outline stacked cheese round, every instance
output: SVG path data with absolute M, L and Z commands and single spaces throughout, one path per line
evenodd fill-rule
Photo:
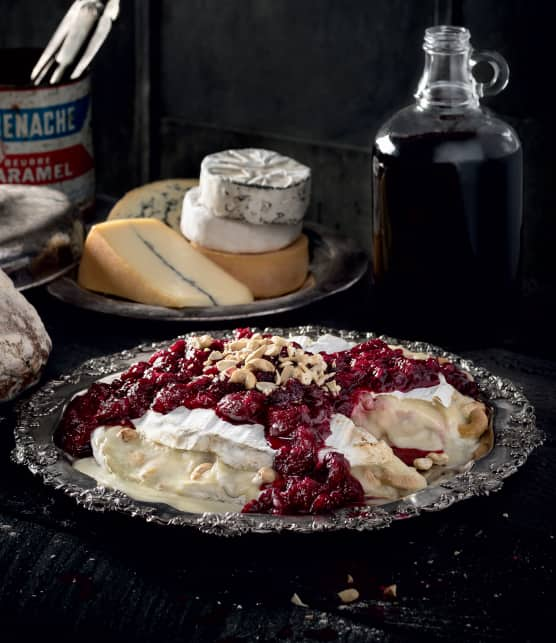
M 294 160 L 272 151 L 249 148 L 219 152 L 208 156 L 202 161 L 199 187 L 191 189 L 185 194 L 181 219 L 181 231 L 196 249 L 248 287 L 256 298 L 276 297 L 300 289 L 307 277 L 309 261 L 308 240 L 302 233 L 302 221 L 309 203 L 311 184 L 311 170 Z

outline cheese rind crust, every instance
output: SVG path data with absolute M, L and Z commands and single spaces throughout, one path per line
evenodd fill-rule
M 218 252 L 192 243 L 192 247 L 201 253 L 249 288 L 255 298 L 260 299 L 277 297 L 297 290 L 303 285 L 307 278 L 309 263 L 308 238 L 303 233 L 294 243 L 283 249 L 273 252 L 255 254 Z
M 145 304 L 173 307 L 228 305 L 249 303 L 254 299 L 248 288 L 195 250 L 183 237 L 156 219 L 122 219 L 98 224 L 92 228 L 87 238 L 78 274 L 78 284 L 87 289 L 121 297 Z
M 213 212 L 215 216 L 241 220 L 258 225 L 271 223 L 282 224 L 295 224 L 302 220 L 310 201 L 311 183 L 311 169 L 292 159 L 269 150 L 246 148 L 247 149 L 227 150 L 207 156 L 202 160 L 200 178 L 200 201 Z
M 234 253 L 259 253 L 275 251 L 292 244 L 301 234 L 302 224 L 275 224 L 257 225 L 241 221 L 215 216 L 211 210 L 199 202 L 200 194 L 199 188 L 192 188 L 184 197 L 183 208 L 181 220 L 181 230 L 186 238 L 206 248 L 218 251 Z

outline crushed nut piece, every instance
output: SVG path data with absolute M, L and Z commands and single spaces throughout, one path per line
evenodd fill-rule
M 384 588 L 383 593 L 384 597 L 389 598 L 396 598 L 397 596 L 397 586 L 396 584 L 392 584 Z
M 129 442 L 137 439 L 138 437 L 136 430 L 126 427 L 120 430 L 116 436 L 125 442 Z
M 273 483 L 276 478 L 276 472 L 270 467 L 261 467 L 257 472 L 253 480 L 253 484 Z
M 221 372 L 226 370 L 229 368 L 235 367 L 237 365 L 237 361 L 232 359 L 225 359 L 227 360 L 222 360 L 218 361 L 216 365 L 217 369 Z
M 413 465 L 417 470 L 426 471 L 431 469 L 433 465 L 433 460 L 427 457 L 417 458 L 413 460 Z
M 296 378 L 300 380 L 302 384 L 307 385 L 311 384 L 313 380 L 313 375 L 310 371 L 306 372 L 301 371 L 301 369 L 297 369 Z
M 284 384 L 288 380 L 293 377 L 295 376 L 295 368 L 291 365 L 287 365 L 282 371 L 280 375 L 280 384 Z
M 255 387 L 257 380 L 254 374 L 249 370 L 244 368 L 235 370 L 231 375 L 230 380 L 231 383 L 238 383 L 243 384 L 247 389 L 251 389 Z
M 273 372 L 276 370 L 273 364 L 269 361 L 265 359 L 261 358 L 256 358 L 246 362 L 245 366 L 255 370 L 259 370 L 265 372 Z
M 207 360 L 209 361 L 213 361 L 222 360 L 224 356 L 223 356 L 222 352 L 218 351 L 213 351 L 208 355 Z
M 247 340 L 245 339 L 242 339 L 227 343 L 226 346 L 227 350 L 232 351 L 238 351 L 244 349 L 247 345 Z
M 270 394 L 271 392 L 277 388 L 277 384 L 276 384 L 272 382 L 258 381 L 256 384 L 257 391 L 258 390 L 266 395 Z
M 289 365 L 293 365 L 293 363 L 289 358 L 285 357 L 281 357 L 280 359 L 279 357 L 280 367 L 283 368 Z
M 253 360 L 260 358 L 265 354 L 268 345 L 264 344 L 246 356 L 245 361 L 246 364 Z
M 445 453 L 438 453 L 430 452 L 432 453 L 428 453 L 426 457 L 431 460 L 434 464 L 440 465 L 444 465 L 448 463 L 449 459 L 449 456 Z
M 299 607 L 309 607 L 308 605 L 303 602 L 297 593 L 294 593 L 291 598 L 291 603 Z
M 273 344 L 270 344 L 265 347 L 264 355 L 272 357 L 278 356 L 281 350 L 281 347 L 277 345 Z
M 200 348 L 207 348 L 214 343 L 214 338 L 211 336 L 206 334 L 201 336 L 198 339 L 200 346 Z
M 353 588 L 347 588 L 337 593 L 339 597 L 343 603 L 350 603 L 356 601 L 359 597 L 359 593 L 357 589 Z
M 197 337 L 192 337 L 188 338 L 187 343 L 188 348 L 199 349 L 201 348 L 200 339 Z
M 347 577 L 347 583 L 349 584 L 353 584 L 354 580 L 351 574 L 348 574 Z

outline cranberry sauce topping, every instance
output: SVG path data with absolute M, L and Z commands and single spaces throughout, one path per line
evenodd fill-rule
M 268 442 L 276 451 L 274 466 L 277 476 L 273 483 L 264 485 L 259 498 L 247 504 L 242 511 L 282 514 L 325 512 L 363 500 L 363 491 L 359 482 L 351 475 L 349 464 L 343 455 L 332 451 L 319 458 L 319 452 L 330 432 L 330 418 L 337 412 L 350 416 L 361 392 L 370 390 L 379 393 L 438 385 L 440 372 L 460 392 L 474 397 L 478 392 L 475 384 L 451 363 L 440 363 L 434 358 L 420 360 L 404 357 L 402 349 L 393 349 L 380 340 L 374 339 L 342 352 L 312 356 L 293 342 L 263 347 L 235 360 L 222 354 L 232 346 L 207 335 L 189 343 L 180 339 L 169 347 L 154 354 L 148 361 L 135 364 L 110 383 L 97 383 L 69 403 L 55 435 L 55 443 L 74 457 L 84 457 L 91 454 L 90 433 L 99 425 L 121 425 L 133 427 L 132 420 L 141 416 L 149 409 L 165 414 L 180 406 L 188 408 L 213 408 L 218 416 L 232 423 L 258 423 L 264 426 Z M 231 344 L 258 338 L 272 342 L 268 335 L 254 335 L 250 329 L 238 329 Z M 415 455 L 399 453 L 404 461 Z M 287 378 L 284 369 L 291 369 Z
M 243 388 L 236 384 L 218 380 L 203 374 L 203 365 L 207 356 L 207 351 L 224 349 L 222 340 L 215 340 L 205 349 L 188 347 L 185 340 L 180 339 L 166 349 L 153 354 L 147 362 L 136 363 L 110 383 L 97 383 L 92 385 L 85 394 L 76 397 L 68 404 L 54 437 L 55 443 L 72 456 L 85 457 L 91 454 L 90 438 L 92 430 L 101 425 L 121 425 L 133 427 L 131 420 L 140 417 L 150 408 L 162 413 L 167 413 L 181 405 L 191 408 L 213 408 L 224 395 Z

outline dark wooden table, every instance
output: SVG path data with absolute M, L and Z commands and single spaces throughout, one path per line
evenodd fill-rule
M 465 501 L 446 510 L 398 523 L 380 532 L 301 535 L 262 535 L 228 539 L 209 537 L 184 529 L 160 527 L 119 515 L 91 513 L 79 507 L 60 493 L 44 486 L 24 468 L 11 463 L 13 408 L 9 403 L 0 408 L 0 641 L 23 641 L 39 637 L 52 640 L 139 641 L 327 641 L 550 640 L 555 606 L 554 574 L 556 491 L 556 352 L 548 340 L 550 330 L 540 315 L 513 344 L 504 346 L 445 346 L 459 351 L 487 368 L 522 385 L 537 411 L 539 425 L 547 434 L 547 440 L 497 494 Z M 28 295 L 39 311 L 55 344 L 44 378 L 55 377 L 87 359 L 151 340 L 168 339 L 197 327 L 187 324 L 144 322 L 101 316 L 64 305 L 39 288 Z M 373 309 L 366 280 L 350 291 L 300 311 L 260 321 L 259 325 L 287 326 L 312 322 L 333 327 L 384 330 L 373 326 Z M 361 600 L 343 606 L 336 593 L 347 587 L 350 574 Z M 386 599 L 382 587 L 397 584 L 397 599 Z M 289 602 L 295 591 L 309 607 L 298 607 Z

